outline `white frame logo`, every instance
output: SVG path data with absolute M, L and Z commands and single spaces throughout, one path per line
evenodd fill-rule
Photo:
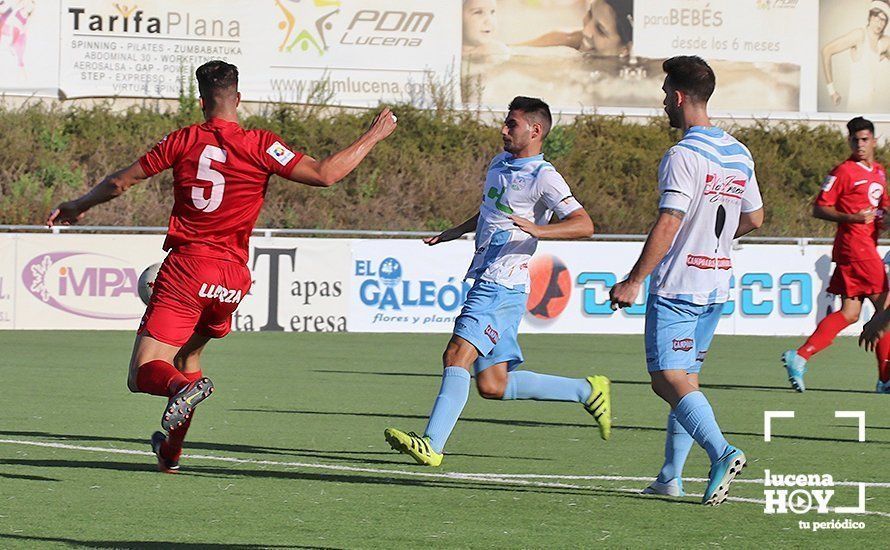
M 836 514 L 865 514 L 866 497 L 865 493 L 866 483 L 858 483 L 858 507 L 836 507 L 832 510 L 828 505 L 835 492 L 835 482 L 830 474 L 773 474 L 767 469 L 764 473 L 764 495 L 765 501 L 764 514 L 804 514 L 814 511 L 819 514 L 827 514 L 832 512 Z M 764 442 L 772 442 L 772 424 L 774 419 L 795 419 L 795 411 L 783 410 L 779 411 L 764 411 Z M 858 418 L 858 442 L 865 442 L 865 411 L 848 411 L 838 410 L 834 412 L 834 418 Z M 799 527 L 809 529 L 811 522 L 801 522 Z

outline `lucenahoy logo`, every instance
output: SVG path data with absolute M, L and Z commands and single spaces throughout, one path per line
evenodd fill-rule
M 137 272 L 127 261 L 107 255 L 83 252 L 55 252 L 37 255 L 25 265 L 22 274 L 22 281 L 30 293 L 43 303 L 67 313 L 94 319 L 119 320 L 139 319 L 142 314 L 142 305 L 138 295 Z

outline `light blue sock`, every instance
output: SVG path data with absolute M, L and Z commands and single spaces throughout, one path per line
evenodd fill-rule
M 664 484 L 675 478 L 682 479 L 682 470 L 688 455 L 694 442 L 694 440 L 678 421 L 676 415 L 675 411 L 671 410 L 667 422 L 665 448 L 665 460 L 662 468 L 656 480 Z
M 433 407 L 424 435 L 430 438 L 431 446 L 436 452 L 441 453 L 468 399 L 471 380 L 469 372 L 465 368 L 451 366 L 444 369 L 441 387 Z
M 676 418 L 682 426 L 707 453 L 711 462 L 716 462 L 725 452 L 728 446 L 728 442 L 724 437 L 716 421 L 712 407 L 702 392 L 695 391 L 688 394 L 681 399 L 675 408 Z
M 584 402 L 589 398 L 591 391 L 591 384 L 586 379 L 576 379 L 536 373 L 529 371 L 514 371 L 508 373 L 507 384 L 502 400 L 521 400 L 526 399 L 548 401 Z

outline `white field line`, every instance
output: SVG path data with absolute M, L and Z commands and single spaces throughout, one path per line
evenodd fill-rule
M 556 482 L 531 481 L 535 479 L 554 479 L 584 481 L 621 481 L 648 482 L 653 479 L 649 476 L 587 476 L 524 474 L 470 473 L 450 472 L 435 473 L 348 466 L 332 464 L 326 464 L 261 460 L 208 455 L 184 454 L 183 458 L 214 461 L 243 465 L 272 466 L 290 468 L 316 469 L 332 471 L 392 475 L 418 478 L 475 481 L 482 481 L 497 484 L 548 488 L 583 489 L 589 490 L 606 489 L 633 494 L 640 494 L 640 489 L 615 488 L 587 485 L 578 485 Z M 0 444 L 17 445 L 112 454 L 144 456 L 154 457 L 154 453 L 147 451 L 101 447 L 72 445 L 62 443 L 31 441 L 8 439 L 0 439 Z M 765 505 L 765 500 L 737 497 L 727 497 L 732 501 Z M 763 480 L 737 479 L 733 483 L 763 484 Z M 890 513 L 874 511 L 867 511 L 863 514 L 890 518 Z M 890 488 L 890 483 L 863 483 L 868 487 Z M 835 485 L 859 486 L 856 482 L 836 482 Z M 707 482 L 704 478 L 689 478 L 685 481 L 694 481 Z M 687 496 L 701 497 L 701 494 L 687 493 Z

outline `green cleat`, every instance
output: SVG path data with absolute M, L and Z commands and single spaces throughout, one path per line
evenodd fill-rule
M 419 464 L 436 467 L 440 465 L 444 457 L 444 453 L 438 453 L 432 449 L 429 438 L 419 436 L 413 432 L 406 433 L 394 428 L 387 428 L 384 433 L 386 440 L 394 450 L 412 457 Z
M 611 407 L 610 382 L 608 378 L 600 375 L 589 377 L 587 379 L 591 386 L 591 394 L 584 406 L 588 413 L 592 415 L 597 423 L 603 440 L 609 440 L 611 433 Z

